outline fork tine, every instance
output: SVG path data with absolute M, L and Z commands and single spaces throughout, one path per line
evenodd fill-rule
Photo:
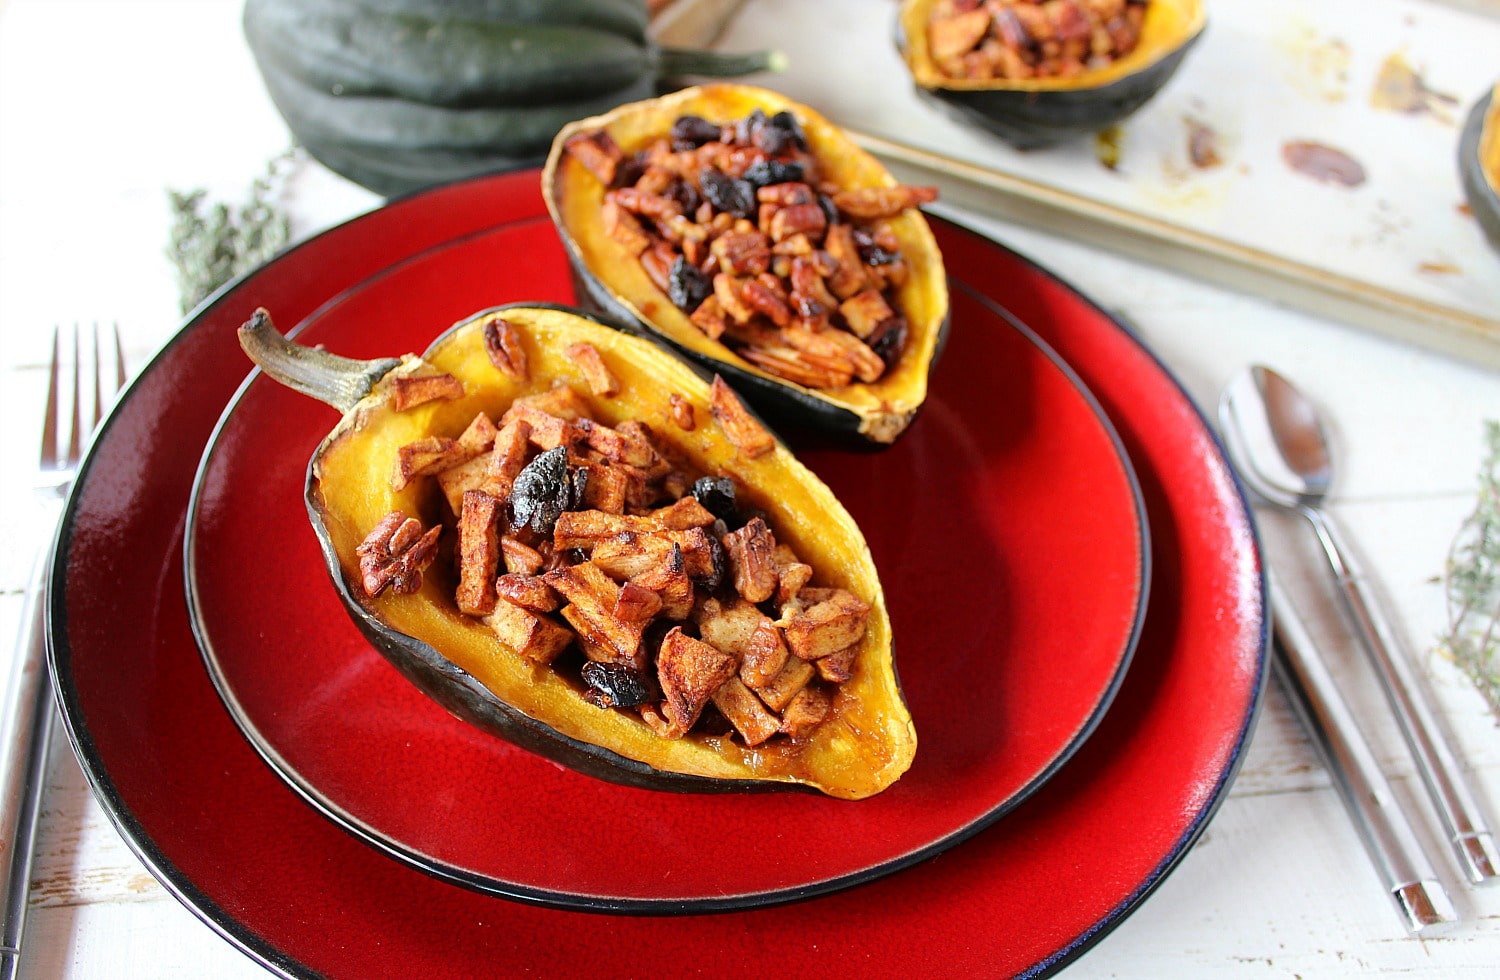
M 118 322 L 112 324 L 114 341 L 116 370 L 115 389 L 117 393 L 125 387 L 126 379 L 126 365 Z
M 78 325 L 75 321 L 73 335 L 72 390 L 73 395 L 70 438 L 68 446 L 67 461 L 70 467 L 76 465 L 81 457 L 82 449 L 82 423 L 80 373 L 80 346 Z
M 87 432 L 92 433 L 97 427 L 102 416 L 103 408 L 102 376 L 103 366 L 102 362 L 103 358 L 99 341 L 99 329 L 98 322 L 94 320 L 92 327 L 94 356 L 93 361 L 93 410 L 92 419 Z
M 60 378 L 59 341 L 59 328 L 54 325 L 46 404 L 40 456 L 41 465 L 45 470 L 55 467 L 61 460 L 58 439 L 58 390 Z

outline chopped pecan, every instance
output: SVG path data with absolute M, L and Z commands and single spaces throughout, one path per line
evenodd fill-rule
M 441 526 L 437 525 L 425 532 L 416 519 L 396 511 L 383 518 L 356 549 L 361 571 L 361 586 L 368 597 L 375 598 L 389 587 L 394 594 L 411 594 L 421 588 L 423 571 L 434 559 Z
M 565 149 L 607 187 L 614 184 L 620 165 L 624 159 L 624 154 L 609 133 L 603 129 L 576 134 L 566 142 Z
M 717 259 L 720 270 L 727 274 L 738 277 L 759 275 L 769 269 L 771 257 L 771 242 L 767 235 L 757 230 L 745 231 L 732 231 L 721 234 L 714 239 L 710 247 L 710 253 Z
M 841 212 L 861 220 L 873 220 L 893 217 L 910 208 L 937 200 L 938 193 L 936 187 L 922 187 L 907 185 L 862 188 L 840 191 L 834 195 L 834 203 Z
M 774 594 L 778 581 L 777 570 L 773 557 L 775 546 L 774 538 L 764 521 L 756 516 L 741 528 L 723 536 L 722 541 L 728 556 L 736 591 L 748 602 L 757 603 L 767 600 Z
M 720 375 L 715 374 L 712 382 L 710 406 L 713 416 L 731 443 L 742 453 L 751 458 L 758 458 L 775 450 L 775 439 L 754 416 L 750 414 L 734 391 L 725 383 Z
M 677 392 L 670 395 L 669 402 L 669 415 L 674 424 L 683 431 L 691 431 L 695 428 L 696 422 L 693 404 Z
M 862 338 L 870 337 L 878 333 L 883 326 L 896 315 L 879 292 L 873 289 L 868 289 L 846 299 L 839 308 L 851 332 Z
M 692 313 L 688 319 L 712 340 L 719 340 L 726 330 L 728 325 L 724 308 L 717 295 L 709 295 Z
M 669 722 L 685 731 L 694 725 L 715 691 L 734 676 L 736 667 L 735 658 L 706 643 L 687 636 L 679 627 L 674 627 L 663 640 L 657 659 L 658 680 L 663 694 L 662 713 Z
M 503 502 L 479 490 L 469 490 L 463 495 L 458 525 L 460 581 L 456 591 L 456 600 L 460 611 L 470 615 L 482 615 L 491 611 L 496 601 L 495 580 L 501 557 L 498 521 Z
M 990 30 L 990 14 L 986 9 L 980 8 L 948 18 L 933 20 L 928 27 L 928 43 L 933 59 L 940 60 L 960 56 L 974 49 Z
M 864 272 L 863 262 L 849 226 L 845 224 L 833 224 L 828 230 L 824 240 L 824 247 L 832 260 L 830 272 L 826 274 L 829 289 L 842 300 L 854 295 L 868 288 L 868 279 Z
M 755 315 L 755 309 L 747 304 L 742 297 L 742 287 L 747 280 L 720 271 L 713 279 L 714 294 L 712 298 L 717 300 L 721 310 L 737 324 L 748 323 Z
M 450 373 L 401 376 L 390 378 L 390 405 L 396 411 L 405 411 L 416 406 L 438 400 L 453 400 L 463 397 L 464 391 L 462 382 Z
M 593 394 L 602 397 L 612 397 L 620 391 L 619 383 L 604 361 L 598 350 L 591 343 L 581 342 L 569 346 L 567 350 L 568 355 L 583 372 L 585 380 Z
M 784 292 L 775 277 L 767 274 L 763 274 L 752 279 L 748 279 L 742 284 L 740 294 L 745 304 L 754 310 L 765 315 L 779 327 L 785 327 L 791 322 L 793 314 Z
M 633 256 L 639 256 L 651 245 L 651 238 L 642 226 L 638 218 L 614 200 L 606 200 L 603 205 L 602 216 L 606 233 Z
M 525 381 L 528 377 L 528 361 L 518 330 L 512 323 L 499 314 L 494 314 L 482 321 L 481 330 L 486 354 L 493 365 L 506 376 L 516 381 Z
M 821 207 L 815 203 L 793 205 L 781 208 L 773 214 L 766 229 L 774 242 L 782 242 L 795 235 L 805 236 L 810 242 L 821 238 L 824 234 L 827 226 L 827 218 Z
M 834 388 L 849 384 L 853 376 L 852 364 L 845 363 L 838 365 L 812 362 L 801 352 L 789 347 L 771 348 L 747 347 L 736 352 L 743 359 L 772 374 L 811 388 Z

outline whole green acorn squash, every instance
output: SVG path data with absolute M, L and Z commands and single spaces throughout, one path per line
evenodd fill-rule
M 811 788 L 838 798 L 859 799 L 879 793 L 900 778 L 913 761 L 917 738 L 895 671 L 890 621 L 875 564 L 859 528 L 828 487 L 777 441 L 747 455 L 715 420 L 711 387 L 693 368 L 664 349 L 559 306 L 517 305 L 479 313 L 440 335 L 422 356 L 357 361 L 287 341 L 262 309 L 239 330 L 241 346 L 270 377 L 345 413 L 310 457 L 305 493 L 309 515 L 340 600 L 367 639 L 412 682 L 459 718 L 520 746 L 597 778 L 652 789 L 710 792 Z M 432 476 L 393 486 L 390 470 L 400 448 L 425 437 L 458 437 L 480 411 L 496 419 L 519 398 L 555 394 L 557 385 L 571 386 L 601 426 L 636 421 L 665 436 L 688 469 L 737 484 L 740 506 L 758 511 L 777 538 L 812 568 L 810 583 L 857 595 L 869 607 L 864 633 L 844 651 L 847 677 L 830 690 L 827 714 L 809 731 L 774 737 L 752 747 L 730 732 L 691 729 L 681 737 L 664 737 L 633 710 L 596 706 L 574 665 L 525 657 L 482 620 L 459 610 L 451 562 L 435 561 L 412 590 L 367 591 L 360 545 L 385 516 L 398 511 L 433 529 L 443 524 L 446 501 Z M 461 396 L 403 408 L 397 395 L 404 380 L 437 371 L 462 384 Z M 596 395 L 582 381 L 574 347 L 590 344 L 617 384 L 614 395 Z M 506 356 L 526 366 L 520 377 L 498 369 L 486 328 L 499 315 L 517 332 Z M 687 404 L 697 424 L 686 431 L 675 414 Z M 695 623 L 700 608 L 708 602 L 701 581 L 696 588 Z M 520 477 L 506 507 L 516 511 Z
M 1207 25 L 1205 0 L 1149 0 L 1137 45 L 1128 54 L 1109 63 L 1068 77 L 1018 78 L 953 78 L 942 73 L 933 55 L 929 29 L 936 0 L 902 0 L 898 24 L 898 45 L 919 92 L 947 106 L 967 122 L 978 125 L 1021 149 L 1037 148 L 1103 129 L 1129 116 L 1151 99 L 1172 77 Z
M 731 76 L 778 68 L 782 58 L 778 53 L 723 54 L 657 47 L 648 38 L 646 0 L 246 0 L 243 15 L 244 34 L 271 98 L 299 143 L 331 170 L 388 197 L 468 176 L 540 163 L 558 129 L 571 120 L 654 94 L 664 80 L 686 75 Z

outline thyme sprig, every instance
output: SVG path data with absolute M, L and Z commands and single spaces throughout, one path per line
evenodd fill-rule
M 270 259 L 290 241 L 291 221 L 281 206 L 282 190 L 295 165 L 295 150 L 289 149 L 270 160 L 264 173 L 252 182 L 247 198 L 236 208 L 222 202 L 209 202 L 206 190 L 200 188 L 189 191 L 167 190 L 172 219 L 167 255 L 175 267 L 181 312 L 187 313 L 219 287 Z
M 1485 454 L 1478 477 L 1478 490 L 1475 508 L 1458 529 L 1446 563 L 1444 581 L 1448 620 L 1448 631 L 1438 637 L 1438 653 L 1452 660 L 1475 684 L 1500 726 L 1500 421 L 1488 420 L 1484 426 Z

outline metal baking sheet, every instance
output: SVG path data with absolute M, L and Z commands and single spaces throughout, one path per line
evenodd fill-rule
M 945 200 L 1110 247 L 1198 276 L 1491 366 L 1500 367 L 1500 254 L 1488 246 L 1464 201 L 1456 161 L 1459 128 L 1468 107 L 1500 79 L 1500 20 L 1481 4 L 1402 0 L 1263 0 L 1257 3 L 1210 3 L 1208 31 L 1173 79 L 1144 109 L 1107 134 L 1041 150 L 1021 151 L 959 120 L 917 93 L 895 47 L 896 0 L 743 0 L 717 39 L 722 50 L 777 47 L 789 56 L 787 72 L 757 80 L 829 115 L 907 180 L 938 183 Z M 1288 147 L 1298 142 L 1326 146 L 1357 162 L 1364 177 L 1354 186 L 1317 178 L 1289 162 Z

